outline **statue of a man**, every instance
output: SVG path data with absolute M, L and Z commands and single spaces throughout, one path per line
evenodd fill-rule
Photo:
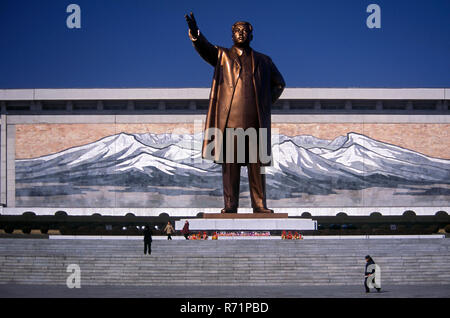
M 232 37 L 234 44 L 230 49 L 216 46 L 208 42 L 199 29 L 192 13 L 185 16 L 189 29 L 189 36 L 195 48 L 201 57 L 215 68 L 210 95 L 209 107 L 206 119 L 205 130 L 205 136 L 203 142 L 202 157 L 220 163 L 222 167 L 224 202 L 225 207 L 220 212 L 225 213 L 237 213 L 239 202 L 240 172 L 241 166 L 246 165 L 248 169 L 248 175 L 252 208 L 254 213 L 274 213 L 266 205 L 266 188 L 265 175 L 261 173 L 261 167 L 271 163 L 261 161 L 261 151 L 270 156 L 271 152 L 270 130 L 271 124 L 271 106 L 280 96 L 285 86 L 284 79 L 270 58 L 253 50 L 250 46 L 253 28 L 250 23 L 241 21 L 235 23 L 232 27 Z M 243 148 L 237 147 L 236 135 L 231 135 L 227 132 L 239 129 L 247 132 L 255 128 L 258 132 L 256 141 L 246 137 Z M 212 129 L 220 131 L 223 138 L 216 137 L 212 141 L 206 132 Z M 241 150 L 245 151 L 244 160 L 236 160 Z M 208 143 L 214 143 L 213 151 L 209 153 Z M 226 145 L 231 140 L 235 141 L 230 148 Z M 226 152 L 235 154 L 227 157 Z M 255 160 L 254 152 L 258 149 Z

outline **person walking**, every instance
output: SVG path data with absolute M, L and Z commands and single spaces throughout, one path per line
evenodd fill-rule
M 152 231 L 148 225 L 146 225 L 144 231 L 144 254 L 147 254 L 151 255 L 151 251 L 152 235 Z
M 174 232 L 175 231 L 173 227 L 169 221 L 168 223 L 164 229 L 164 231 L 167 235 L 168 236 L 168 240 L 172 240 L 172 237 L 171 236 Z
M 189 240 L 189 235 L 190 233 L 189 228 L 189 224 L 188 220 L 186 220 L 184 226 L 182 230 L 182 234 L 183 234 L 186 240 Z
M 379 293 L 381 289 L 377 282 L 375 274 L 376 275 L 380 273 L 376 273 L 376 270 L 377 266 L 374 261 L 371 257 L 370 255 L 366 255 L 365 258 L 366 262 L 365 269 L 365 273 L 364 286 L 367 294 L 368 293 L 370 292 L 369 284 L 369 280 L 374 282 L 373 286 Z M 370 277 L 375 276 L 375 278 Z

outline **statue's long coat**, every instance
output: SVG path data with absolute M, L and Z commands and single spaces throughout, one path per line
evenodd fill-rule
M 235 46 L 229 49 L 215 46 L 208 42 L 205 37 L 200 33 L 196 40 L 189 34 L 195 48 L 201 57 L 215 68 L 210 95 L 208 112 L 206 117 L 205 132 L 210 128 L 218 128 L 224 135 L 228 116 L 232 102 L 235 88 L 239 78 L 241 67 L 238 55 Z M 284 79 L 270 58 L 270 57 L 252 50 L 253 80 L 255 90 L 256 102 L 260 128 L 267 128 L 267 154 L 271 155 L 271 106 L 280 96 L 285 86 Z M 211 159 L 218 163 L 222 163 L 220 153 L 223 148 L 220 139 L 215 137 L 213 141 L 208 140 L 206 133 L 203 141 L 202 158 Z M 213 157 L 211 158 L 206 146 L 210 142 L 214 142 L 214 148 L 216 150 L 212 152 Z

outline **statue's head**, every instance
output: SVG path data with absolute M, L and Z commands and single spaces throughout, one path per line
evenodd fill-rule
M 252 25 L 248 22 L 243 21 L 239 21 L 235 23 L 234 23 L 232 27 L 232 38 L 235 45 L 241 47 L 249 46 L 250 42 L 253 38 L 253 34 L 252 33 L 253 29 Z

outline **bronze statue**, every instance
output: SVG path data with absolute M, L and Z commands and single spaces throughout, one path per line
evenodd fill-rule
M 225 207 L 220 212 L 225 213 L 237 213 L 239 200 L 240 172 L 242 165 L 247 165 L 252 208 L 254 213 L 274 213 L 266 205 L 266 194 L 265 175 L 260 173 L 262 166 L 268 165 L 257 156 L 257 160 L 249 160 L 254 142 L 246 140 L 244 148 L 246 152 L 244 161 L 236 162 L 235 157 L 230 161 L 222 161 L 227 148 L 226 143 L 237 136 L 227 135 L 229 128 L 249 130 L 256 129 L 260 132 L 265 130 L 266 135 L 258 134 L 257 144 L 259 148 L 265 148 L 266 154 L 271 155 L 270 129 L 271 125 L 271 106 L 280 96 L 285 86 L 284 79 L 272 61 L 269 57 L 253 50 L 250 46 L 253 28 L 250 23 L 241 21 L 235 23 L 232 27 L 232 37 L 234 44 L 230 49 L 216 46 L 209 43 L 198 28 L 194 15 L 184 15 L 189 28 L 189 36 L 195 48 L 201 57 L 215 68 L 210 95 L 209 107 L 206 119 L 202 153 L 203 158 L 211 159 L 222 165 L 224 200 Z M 221 131 L 223 138 L 214 138 L 211 142 L 206 132 L 212 128 Z M 214 150 L 210 155 L 207 151 L 209 142 L 214 143 Z

